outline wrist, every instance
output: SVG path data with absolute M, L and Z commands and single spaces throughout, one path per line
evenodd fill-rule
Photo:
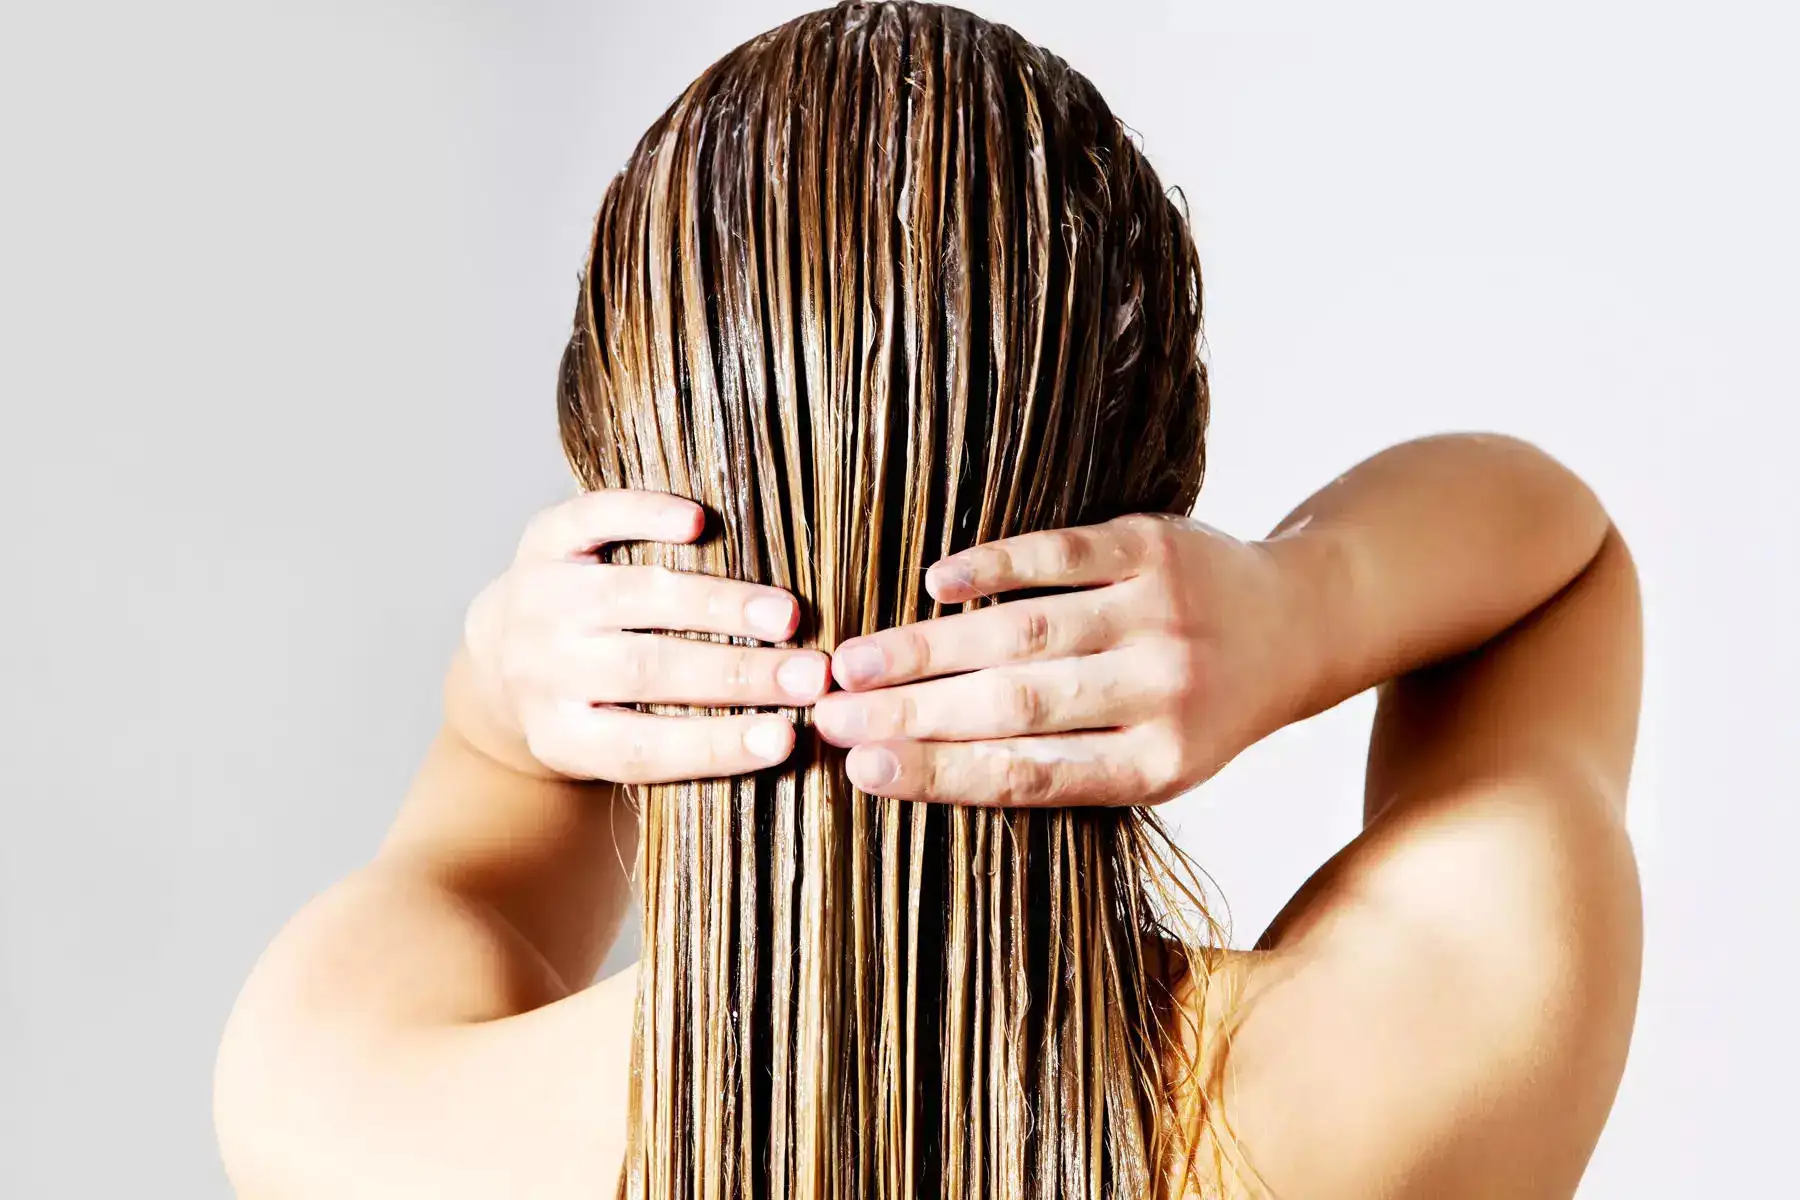
M 466 643 L 456 652 L 444 683 L 443 706 L 445 729 L 472 750 L 502 767 L 520 774 L 539 779 L 560 779 L 564 777 L 544 766 L 531 752 L 521 732 L 499 719 L 479 685 Z
M 1279 728 L 1325 711 L 1362 689 L 1354 684 L 1358 639 L 1355 598 L 1357 593 L 1354 547 L 1336 531 L 1314 528 L 1284 533 L 1255 544 L 1274 564 L 1277 582 L 1274 608 L 1280 637 L 1286 648 L 1281 710 L 1276 713 L 1274 728 Z

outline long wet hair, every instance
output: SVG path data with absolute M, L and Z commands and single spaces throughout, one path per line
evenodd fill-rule
M 706 506 L 710 530 L 696 546 L 624 546 L 613 557 L 739 577 L 791 589 L 803 603 L 797 644 L 819 647 L 944 612 L 922 587 L 924 568 L 944 554 L 998 537 L 1142 512 L 1187 513 L 1201 485 L 1208 403 L 1199 265 L 1184 215 L 1089 80 L 1013 31 L 947 6 L 859 2 L 804 16 L 741 45 L 704 72 L 648 131 L 602 200 L 559 384 L 562 441 L 583 485 L 671 490 Z M 1132 808 L 996 811 L 901 802 L 861 794 L 799 709 L 797 750 L 785 765 L 745 776 L 642 788 L 639 873 L 643 933 L 624 1194 L 642 1200 L 1152 1197 L 1194 1143 L 1171 989 L 1205 974 L 1195 939 L 1170 937 L 1171 912 L 1196 911 L 1185 863 L 1149 812 Z

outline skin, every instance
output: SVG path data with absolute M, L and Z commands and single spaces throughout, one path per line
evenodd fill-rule
M 1460 435 L 1406 443 L 1367 460 L 1308 499 L 1265 540 L 1243 543 L 1188 519 L 1143 517 L 995 542 L 932 566 L 927 585 L 946 602 L 1052 585 L 1080 591 L 1003 603 L 843 643 L 834 653 L 706 644 L 629 632 L 647 627 L 704 629 L 782 640 L 798 621 L 792 598 L 771 587 L 593 562 L 593 547 L 619 538 L 692 539 L 699 510 L 676 497 L 624 492 L 583 495 L 536 518 L 512 567 L 477 598 L 446 686 L 446 719 L 383 847 L 368 866 L 309 903 L 278 936 L 247 982 L 220 1048 L 214 1110 L 226 1166 L 245 1199 L 592 1195 L 620 1166 L 635 971 L 589 985 L 624 916 L 636 827 L 616 783 L 742 772 L 787 754 L 794 733 L 782 716 L 654 717 L 609 707 L 640 700 L 777 706 L 808 703 L 867 790 L 961 804 L 1157 803 L 1196 785 L 1269 732 L 1378 686 L 1361 834 L 1315 873 L 1250 952 L 1226 958 L 1213 987 L 1187 998 L 1238 1142 L 1273 1195 L 1310 1198 L 1569 1197 L 1599 1135 L 1622 1073 L 1637 999 L 1641 936 L 1638 882 L 1623 819 L 1640 690 L 1640 605 L 1626 546 L 1587 487 L 1548 456 L 1511 438 Z M 1254 1194 L 1251 1183 L 1197 1180 L 1193 1194 Z

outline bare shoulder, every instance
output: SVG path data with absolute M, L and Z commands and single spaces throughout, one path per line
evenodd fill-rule
M 1187 1104 L 1204 1187 L 1193 1195 L 1342 1197 L 1565 1196 L 1572 1194 L 1605 1121 L 1622 1072 L 1635 1010 L 1641 936 L 1634 861 L 1622 828 L 1579 803 L 1544 803 L 1554 785 L 1473 784 L 1464 794 L 1375 825 L 1315 875 L 1263 950 L 1215 954 L 1205 981 L 1182 996 L 1204 1093 Z
M 430 883 L 394 872 L 368 871 L 331 889 L 302 911 L 259 962 L 230 1019 L 221 1045 L 214 1089 L 215 1121 L 226 1169 L 241 1200 L 375 1199 L 591 1195 L 596 1178 L 616 1178 L 621 1163 L 635 971 L 569 994 L 526 941 L 498 914 Z M 428 990 L 402 986 L 422 975 L 435 981 Z
M 1238 1180 L 1225 1194 L 1317 1197 L 1566 1196 L 1572 1194 L 1605 1121 L 1622 1072 L 1636 1004 L 1640 938 L 1635 864 L 1621 824 L 1563 784 L 1514 780 L 1474 782 L 1432 804 L 1411 805 L 1374 824 L 1311 879 L 1261 951 L 1220 957 L 1206 989 L 1195 996 L 1218 1127 L 1229 1130 L 1226 1160 L 1240 1153 Z

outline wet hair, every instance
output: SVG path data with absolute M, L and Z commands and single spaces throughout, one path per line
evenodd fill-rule
M 846 638 L 942 614 L 922 585 L 924 568 L 943 555 L 991 539 L 1140 512 L 1187 513 L 1201 485 L 1209 389 L 1201 356 L 1202 278 L 1185 216 L 1089 80 L 1013 31 L 951 7 L 862 2 L 804 16 L 747 42 L 707 69 L 645 134 L 600 206 L 559 386 L 562 441 L 583 486 L 650 488 L 690 496 L 709 510 L 708 534 L 697 544 L 616 547 L 613 558 L 729 575 L 793 590 L 805 614 L 795 642 L 828 650 Z M 1192 937 L 1171 937 L 1171 913 L 1194 899 L 1184 861 L 1151 814 L 1136 808 L 989 810 L 895 801 L 860 793 L 799 708 L 797 750 L 783 766 L 740 777 L 643 787 L 639 871 L 643 933 L 624 1194 L 644 1198 L 1148 1197 L 1194 1140 L 1176 1098 L 1182 1059 L 1172 988 L 1205 972 Z

